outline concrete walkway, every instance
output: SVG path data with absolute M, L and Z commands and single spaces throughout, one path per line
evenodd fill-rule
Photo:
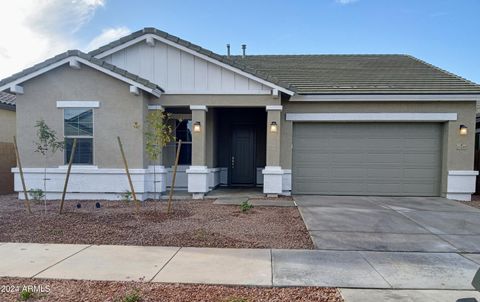
M 24 277 L 123 281 L 127 280 L 161 282 L 272 286 L 324 286 L 346 288 L 401 289 L 438 289 L 471 290 L 471 281 L 480 265 L 480 258 L 479 254 L 390 252 L 302 250 L 191 248 L 88 245 L 7 243 L 0 243 L 0 277 Z

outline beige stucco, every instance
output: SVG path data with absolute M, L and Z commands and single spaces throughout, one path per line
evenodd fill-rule
M 142 95 L 136 96 L 130 93 L 128 84 L 113 78 L 103 73 L 82 65 L 82 69 L 76 70 L 65 65 L 23 83 L 25 94 L 17 96 L 17 133 L 23 167 L 43 167 L 43 157 L 33 151 L 36 138 L 35 122 L 43 118 L 51 128 L 56 131 L 59 138 L 63 140 L 63 109 L 56 107 L 56 101 L 99 101 L 101 107 L 94 109 L 94 164 L 100 168 L 122 168 L 123 164 L 116 139 L 117 135 L 121 137 L 130 168 L 144 168 L 144 149 L 143 128 L 148 99 Z M 62 151 L 48 157 L 47 167 L 57 167 L 64 164 L 64 156 Z M 138 123 L 139 127 L 134 129 L 134 123 Z
M 282 132 L 281 127 L 282 122 L 281 119 L 281 111 L 277 110 L 269 110 L 267 116 L 267 134 L 266 145 L 266 166 L 280 166 L 281 139 Z M 277 132 L 270 131 L 270 126 L 274 121 L 277 125 Z
M 264 107 L 268 105 L 276 105 L 280 104 L 280 98 L 274 98 L 270 95 L 177 95 L 163 94 L 160 98 L 152 100 L 152 104 L 158 104 L 167 107 L 176 106 L 205 105 L 208 107 Z
M 206 166 L 207 164 L 206 144 L 207 144 L 206 138 L 207 128 L 206 118 L 207 114 L 206 110 L 201 109 L 192 110 L 192 123 L 194 128 L 196 123 L 200 123 L 201 128 L 199 132 L 192 131 L 192 166 Z
M 457 113 L 458 120 L 443 123 L 444 127 L 443 144 L 442 183 L 442 192 L 446 192 L 446 181 L 448 170 L 473 170 L 474 154 L 474 136 L 476 103 L 472 101 L 458 102 L 447 102 L 443 101 L 435 102 L 291 102 L 283 99 L 284 110 L 282 114 L 281 165 L 283 169 L 291 169 L 292 165 L 292 138 L 293 122 L 284 120 L 287 113 L 416 113 Z M 463 124 L 467 126 L 470 130 L 467 136 L 459 136 L 459 126 Z M 466 145 L 465 149 L 459 150 L 458 145 Z
M 8 110 L 0 108 L 0 142 L 13 142 L 13 136 L 15 136 L 16 130 L 16 115 L 15 111 Z

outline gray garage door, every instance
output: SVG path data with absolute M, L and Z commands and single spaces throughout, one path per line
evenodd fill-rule
M 438 196 L 440 188 L 441 154 L 442 145 L 440 124 L 426 123 L 294 123 L 293 134 L 293 153 L 292 188 L 294 194 L 356 195 L 426 196 Z

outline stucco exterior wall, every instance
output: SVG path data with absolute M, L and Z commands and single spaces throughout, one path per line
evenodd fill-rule
M 41 155 L 33 151 L 36 138 L 35 122 L 43 118 L 51 128 L 56 131 L 59 138 L 63 139 L 63 109 L 56 107 L 56 101 L 100 101 L 100 107 L 94 109 L 94 165 L 100 168 L 123 168 L 123 164 L 116 140 L 117 136 L 121 137 L 130 168 L 144 168 L 143 126 L 146 113 L 147 98 L 142 96 L 135 96 L 129 92 L 129 85 L 84 65 L 79 71 L 66 66 L 62 66 L 56 69 L 23 83 L 25 94 L 17 96 L 17 130 L 18 142 L 23 166 L 28 168 L 43 167 L 44 161 Z M 56 167 L 64 165 L 64 155 L 61 151 L 49 156 L 47 163 L 47 167 Z M 138 128 L 133 127 L 135 121 L 139 124 Z
M 285 121 L 286 113 L 457 113 L 458 117 L 457 121 L 452 121 L 443 123 L 444 134 L 443 136 L 442 191 L 445 192 L 447 184 L 447 174 L 449 170 L 472 170 L 474 161 L 474 142 L 476 102 L 471 101 L 459 102 L 447 102 L 443 101 L 435 102 L 291 102 L 284 99 L 282 103 L 284 110 L 282 111 L 281 138 L 281 166 L 285 169 L 292 169 L 292 137 L 293 125 L 292 121 Z M 469 130 L 467 136 L 459 136 L 459 128 L 462 124 L 467 126 Z M 466 145 L 466 149 L 458 150 L 457 145 Z
M 15 111 L 8 110 L 2 109 L 0 107 L 0 142 L 9 142 L 9 143 L 13 142 L 13 136 L 15 136 L 16 130 L 16 115 Z
M 151 105 L 161 105 L 166 107 L 173 106 L 205 105 L 215 107 L 264 107 L 267 105 L 280 105 L 280 98 L 274 98 L 270 95 L 195 95 L 163 94 L 160 98 L 151 100 Z

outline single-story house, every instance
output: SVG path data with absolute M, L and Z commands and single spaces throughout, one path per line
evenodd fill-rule
M 47 198 L 59 198 L 62 190 L 68 156 L 73 138 L 78 138 L 78 149 L 74 162 L 68 198 L 100 198 L 115 199 L 129 188 L 116 138 L 121 137 L 139 199 L 149 198 L 153 191 L 152 176 L 155 165 L 159 191 L 165 192 L 170 182 L 176 142 L 165 147 L 159 162 L 151 162 L 146 154 L 144 130 L 148 111 L 165 110 L 174 116 L 177 138 L 183 141 L 176 189 L 188 191 L 197 199 L 219 186 L 261 186 L 266 195 L 293 194 L 410 196 L 440 196 L 467 201 L 475 190 L 474 151 L 476 103 L 480 98 L 480 86 L 408 55 L 220 55 L 154 28 L 145 28 L 86 54 L 76 50 L 66 52 L 0 81 L 0 90 L 16 94 L 17 134 L 27 188 L 42 188 L 43 157 L 32 150 L 35 137 L 34 122 L 43 118 L 66 142 L 66 149 L 48 157 Z M 21 191 L 19 172 L 15 167 L 15 189 Z

